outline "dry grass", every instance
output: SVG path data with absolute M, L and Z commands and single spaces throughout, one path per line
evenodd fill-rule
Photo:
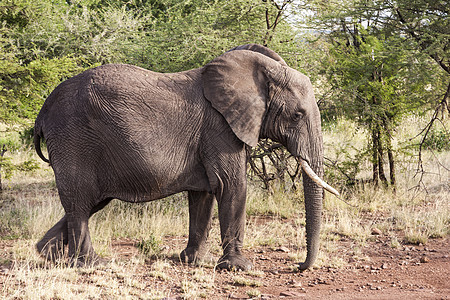
M 172 296 L 167 286 L 178 285 L 185 298 L 205 298 L 214 288 L 214 265 L 204 265 L 196 268 L 178 283 L 169 274 L 173 264 L 166 259 L 175 256 L 184 248 L 184 242 L 165 251 L 164 238 L 175 237 L 186 239 L 188 232 L 187 202 L 184 195 L 144 204 L 130 204 L 115 200 L 90 220 L 91 236 L 97 253 L 110 261 L 106 265 L 85 269 L 73 269 L 60 265 L 53 265 L 45 262 L 35 252 L 34 245 L 50 227 L 62 217 L 63 211 L 59 201 L 51 169 L 42 162 L 41 169 L 32 174 L 17 174 L 4 183 L 5 189 L 0 199 L 0 242 L 5 240 L 4 250 L 0 256 L 0 265 L 9 269 L 0 285 L 0 297 L 8 299 L 33 299 L 128 298 L 159 299 Z M 351 190 L 344 190 L 343 196 L 350 206 L 330 195 L 325 197 L 321 248 L 316 266 L 340 267 L 346 264 L 343 258 L 345 250 L 340 243 L 344 240 L 352 245 L 353 257 L 360 260 L 366 259 L 360 250 L 368 240 L 373 238 L 372 231 L 376 226 L 384 235 L 390 237 L 392 247 L 398 247 L 403 243 L 425 243 L 431 238 L 449 236 L 450 208 L 448 201 L 450 194 L 450 151 L 437 153 L 425 152 L 426 172 L 422 179 L 415 175 L 416 163 L 410 156 L 399 154 L 398 185 L 396 193 L 389 189 L 375 188 L 369 184 L 357 186 Z M 246 237 L 244 248 L 249 251 L 263 247 L 288 247 L 292 265 L 305 258 L 305 242 L 303 198 L 301 191 L 291 194 L 278 189 L 270 195 L 252 183 L 248 193 Z M 351 124 L 344 123 L 325 133 L 326 156 L 340 158 L 332 154 L 345 147 L 355 151 L 366 142 L 363 132 L 359 132 L 349 137 L 346 133 Z M 149 251 L 141 251 L 124 261 L 115 252 L 111 242 L 125 237 L 149 245 Z M 248 297 L 258 297 L 261 272 L 257 270 L 250 273 L 236 275 L 230 284 L 250 286 Z M 217 217 L 215 217 L 208 251 L 217 256 L 221 253 Z M 30 153 L 23 152 L 14 154 L 14 161 L 27 159 Z M 142 273 L 150 255 L 158 257 L 154 263 Z M 409 130 L 406 125 L 399 129 L 407 139 Z M 397 140 L 395 145 L 400 145 L 402 141 Z

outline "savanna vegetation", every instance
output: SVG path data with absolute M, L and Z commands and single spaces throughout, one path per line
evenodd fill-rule
M 449 129 L 450 65 L 450 23 L 448 2 L 441 0 L 302 1 L 282 0 L 182 0 L 65 0 L 0 0 L 0 159 L 2 191 L 0 197 L 0 271 L 7 269 L 0 277 L 0 296 L 14 298 L 115 298 L 119 297 L 163 298 L 170 292 L 158 282 L 169 282 L 167 270 L 173 267 L 169 260 L 177 257 L 187 236 L 187 205 L 183 194 L 151 203 L 135 205 L 115 201 L 91 218 L 90 225 L 94 246 L 99 254 L 111 261 L 108 265 L 90 269 L 69 269 L 61 265 L 50 265 L 35 254 L 34 243 L 64 214 L 59 202 L 51 168 L 38 159 L 31 146 L 33 122 L 46 97 L 60 82 L 86 69 L 108 63 L 129 63 L 160 72 L 175 72 L 198 67 L 237 45 L 255 43 L 266 45 L 281 55 L 290 66 L 299 70 L 311 78 L 322 115 L 325 150 L 325 179 L 342 192 L 342 200 L 326 195 L 321 252 L 317 266 L 338 268 L 346 264 L 339 243 L 343 238 L 353 246 L 355 259 L 365 261 L 364 253 L 360 249 L 372 240 L 374 227 L 389 239 L 392 249 L 407 244 L 425 244 L 431 239 L 448 237 L 450 222 L 450 133 Z M 248 250 L 260 247 L 288 247 L 293 267 L 305 254 L 304 212 L 298 163 L 281 146 L 268 139 L 249 152 L 250 161 L 246 240 L 244 247 Z M 209 297 L 214 293 L 214 279 L 209 275 L 214 266 L 205 265 L 197 268 L 179 281 L 179 294 L 186 298 Z M 239 277 L 233 275 L 232 284 L 249 286 L 248 297 L 258 297 L 259 279 L 263 274 L 257 270 Z M 113 243 L 130 239 L 138 254 L 124 259 L 114 251 Z M 211 232 L 210 251 L 214 256 L 220 252 L 218 227 L 216 223 Z M 148 283 L 143 283 L 138 277 L 144 265 L 149 265 L 145 272 Z M 261 222 L 270 216 L 270 222 Z M 83 279 L 87 273 L 89 282 Z

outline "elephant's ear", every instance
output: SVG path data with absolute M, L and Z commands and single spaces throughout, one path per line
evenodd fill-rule
M 205 66 L 202 76 L 204 95 L 211 103 L 214 108 L 221 113 L 226 120 L 237 137 L 246 144 L 253 147 L 257 145 L 262 122 L 266 109 L 266 104 L 268 96 L 268 84 L 269 80 L 267 74 L 272 70 L 281 68 L 280 64 L 274 60 L 262 54 L 251 51 L 230 51 L 218 57 Z

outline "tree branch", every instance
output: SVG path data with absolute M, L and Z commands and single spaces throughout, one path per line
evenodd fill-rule
M 425 42 L 421 37 L 417 35 L 413 28 L 411 28 L 406 20 L 403 15 L 397 7 L 395 11 L 397 15 L 399 18 L 400 23 L 402 23 L 405 27 L 405 31 L 411 35 L 416 41 L 419 45 L 422 50 L 426 52 L 427 49 L 430 43 L 430 42 L 425 40 Z M 443 70 L 449 74 L 450 74 L 450 65 L 446 65 L 444 61 L 445 60 L 441 58 L 435 53 L 428 53 L 428 54 L 432 59 L 436 61 Z

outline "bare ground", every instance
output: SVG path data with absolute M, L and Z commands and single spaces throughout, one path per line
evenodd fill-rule
M 327 299 L 450 299 L 450 259 L 449 254 L 450 244 L 448 239 L 432 240 L 425 246 L 418 246 L 408 245 L 393 249 L 387 240 L 381 238 L 374 242 L 370 242 L 362 251 L 364 255 L 368 257 L 364 262 L 359 262 L 353 258 L 351 248 L 346 256 L 348 263 L 345 267 L 336 269 L 327 267 L 300 272 L 296 272 L 294 264 L 288 256 L 288 249 L 283 247 L 277 248 L 261 248 L 246 252 L 247 257 L 251 258 L 257 270 L 264 272 L 261 278 L 227 271 L 216 271 L 214 281 L 214 291 L 205 297 L 209 299 L 246 299 L 251 298 L 247 291 L 256 289 L 261 292 L 261 298 L 270 299 L 284 298 Z M 169 277 L 174 279 L 167 283 L 170 288 L 171 294 L 170 298 L 176 299 L 181 298 L 178 277 L 182 274 L 189 273 L 191 267 L 174 262 L 174 267 Z M 248 277 L 249 282 L 242 284 L 236 281 L 235 276 Z M 342 248 L 346 249 L 346 242 L 342 240 Z
M 141 283 L 140 288 L 135 289 L 131 298 L 140 299 L 140 294 L 150 290 L 160 290 L 166 299 L 202 298 L 211 299 L 278 299 L 282 298 L 293 299 L 450 299 L 450 244 L 448 239 L 432 239 L 425 245 L 401 245 L 396 248 L 392 248 L 388 237 L 379 236 L 359 250 L 357 258 L 351 248 L 352 243 L 344 239 L 339 242 L 339 247 L 344 254 L 345 266 L 338 268 L 323 267 L 302 272 L 296 271 L 295 264 L 289 256 L 291 250 L 286 247 L 260 247 L 246 251 L 245 255 L 252 260 L 257 271 L 256 273 L 224 271 L 206 267 L 201 268 L 201 277 L 196 276 L 197 267 L 180 263 L 176 258 L 164 257 L 157 259 L 165 261 L 164 276 L 155 275 L 154 264 L 156 260 L 150 259 L 133 271 L 132 277 Z M 136 241 L 121 239 L 112 242 L 112 250 L 118 260 L 128 260 L 139 253 Z M 0 280 L 0 288 L 8 277 L 14 276 L 14 263 L 5 259 L 14 241 L 1 241 Z M 83 272 L 77 284 L 91 284 L 93 276 L 110 276 L 112 271 L 106 267 Z M 199 293 L 187 294 L 186 281 L 200 282 L 209 282 L 208 286 Z M 173 249 L 182 249 L 185 240 L 184 236 L 164 239 L 164 245 Z M 363 256 L 363 260 L 357 259 Z

